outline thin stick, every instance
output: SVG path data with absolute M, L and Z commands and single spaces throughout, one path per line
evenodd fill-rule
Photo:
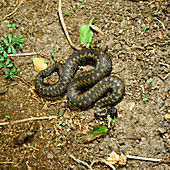
M 164 30 L 165 30 L 165 27 L 163 23 L 155 17 L 156 20 L 161 23 Z
M 169 73 L 164 77 L 163 76 L 164 81 L 170 74 L 170 73 Z
M 23 1 L 20 1 L 20 2 L 16 9 L 12 12 L 5 16 L 3 19 L 4 20 L 8 17 L 15 13 L 18 9 L 23 3 Z
M 35 89 L 33 88 L 35 87 L 33 87 L 28 83 L 18 76 L 16 74 L 15 77 L 19 79 L 24 83 L 31 88 Z
M 104 35 L 104 32 L 100 31 L 102 30 L 100 29 L 96 26 L 94 25 L 90 25 L 91 28 L 97 32 L 102 36 Z
M 111 169 L 116 170 L 114 166 L 105 160 L 103 159 L 97 159 L 99 160 L 95 160 L 91 163 L 91 167 L 94 163 L 101 162 L 107 164 L 109 166 L 111 167 L 109 168 L 113 168 Z
M 52 119 L 56 119 L 56 116 L 50 116 L 48 117 L 35 117 L 24 119 L 14 121 L 10 122 L 8 122 L 0 123 L 0 126 L 11 124 L 14 124 L 28 121 L 40 120 L 47 119 L 51 120 Z
M 38 53 L 36 52 L 32 52 L 34 53 L 30 53 L 16 54 L 8 54 L 9 57 L 24 56 L 35 55 L 39 54 L 39 51 Z
M 16 164 L 16 162 L 0 162 L 0 164 Z
M 75 158 L 74 156 L 70 154 L 70 156 L 72 159 L 78 163 L 80 163 L 86 166 L 87 167 L 91 170 L 93 170 L 92 167 L 85 162 Z
M 141 157 L 134 156 L 128 155 L 125 156 L 130 159 L 135 159 L 140 160 L 149 161 L 158 162 L 162 160 L 162 159 L 149 158 Z
M 160 65 L 164 65 L 165 66 L 169 69 L 169 65 L 165 63 L 159 62 Z
M 64 22 L 63 16 L 62 15 L 61 4 L 61 0 L 59 0 L 59 6 L 58 11 L 59 9 L 59 15 L 61 23 L 62 26 L 66 36 L 69 42 L 72 47 L 78 50 L 81 50 L 82 48 L 75 45 L 74 44 L 71 40 L 69 36 L 68 32 L 66 28 L 66 26 Z

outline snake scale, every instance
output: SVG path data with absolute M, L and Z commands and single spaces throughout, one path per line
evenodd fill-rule
M 83 49 L 72 54 L 67 60 L 63 68 L 60 64 L 54 63 L 44 70 L 40 71 L 37 75 L 35 79 L 35 87 L 38 92 L 46 96 L 53 97 L 59 96 L 67 91 L 68 97 L 70 101 L 71 99 L 72 104 L 76 105 L 80 107 L 86 108 L 93 105 L 94 107 L 95 114 L 99 116 L 105 116 L 109 114 L 115 114 L 116 109 L 113 106 L 120 102 L 124 95 L 125 90 L 125 86 L 122 80 L 115 76 L 110 75 L 112 68 L 112 63 L 110 57 L 105 53 L 99 50 L 95 49 Z M 74 76 L 78 68 L 78 67 L 89 63 L 95 63 L 95 68 L 93 71 L 85 73 L 79 75 L 74 78 Z M 47 84 L 43 82 L 44 78 L 49 76 L 57 71 L 59 75 L 59 81 L 54 84 Z

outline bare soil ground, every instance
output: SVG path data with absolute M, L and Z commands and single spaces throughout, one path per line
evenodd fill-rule
M 118 116 L 106 135 L 88 143 L 83 143 L 83 138 L 87 131 L 97 124 L 108 125 L 107 119 L 102 121 L 94 118 L 93 109 L 89 109 L 85 111 L 72 111 L 67 101 L 67 94 L 60 99 L 56 99 L 52 101 L 44 98 L 44 102 L 39 103 L 30 91 L 30 87 L 23 82 L 22 79 L 34 87 L 34 79 L 37 74 L 33 67 L 31 57 L 37 57 L 36 55 L 32 56 L 11 57 L 21 79 L 15 78 L 11 80 L 4 78 L 4 73 L 2 69 L 0 71 L 0 123 L 7 122 L 33 117 L 56 116 L 58 119 L 30 121 L 19 123 L 0 126 L 0 169 L 46 169 L 88 169 L 85 166 L 74 161 L 69 155 L 70 153 L 77 158 L 90 164 L 94 160 L 100 158 L 106 158 L 108 154 L 113 151 L 127 155 L 132 155 L 155 158 L 167 159 L 169 155 L 169 121 L 164 118 L 165 114 L 169 114 L 169 106 L 170 102 L 169 95 L 169 46 L 168 39 L 170 26 L 169 21 L 170 5 L 168 1 L 164 0 L 133 1 L 125 0 L 96 0 L 92 1 L 88 0 L 78 1 L 80 0 L 63 0 L 62 5 L 62 9 L 66 25 L 71 38 L 75 44 L 79 44 L 79 27 L 86 24 L 94 17 L 94 24 L 100 28 L 106 34 L 102 37 L 95 32 L 91 45 L 92 48 L 99 48 L 105 50 L 111 57 L 113 64 L 112 74 L 119 76 L 125 83 L 126 87 L 126 93 L 124 98 L 116 107 L 118 111 Z M 20 53 L 38 52 L 47 60 L 53 59 L 54 61 L 64 64 L 66 60 L 74 51 L 70 46 L 65 36 L 59 20 L 58 11 L 58 1 L 42 0 L 33 1 L 27 0 L 10 16 L 5 19 L 2 19 L 18 7 L 18 1 L 10 0 L 0 1 L 0 38 L 1 42 L 10 33 L 23 35 L 24 39 L 23 49 Z M 151 169 L 168 170 L 168 164 L 133 160 L 128 159 L 126 166 L 116 166 L 117 169 Z M 96 169 L 109 169 L 109 167 L 103 163 L 97 163 L 91 168 Z M 14 28 L 6 28 L 7 23 L 18 25 Z M 54 50 L 54 57 L 51 56 L 51 50 Z M 57 46 L 60 46 L 60 51 L 56 52 Z M 59 122 L 66 123 L 58 127 Z M 57 79 L 52 75 L 53 80 Z M 40 100 L 40 95 L 36 97 Z

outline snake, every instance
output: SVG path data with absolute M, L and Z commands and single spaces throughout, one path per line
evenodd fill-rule
M 98 116 L 103 117 L 101 116 L 114 115 L 116 112 L 115 105 L 121 101 L 124 95 L 125 91 L 125 86 L 123 81 L 119 78 L 117 76 L 111 75 L 112 67 L 112 62 L 110 56 L 101 50 L 90 48 L 92 49 L 83 49 L 79 51 L 75 52 L 71 55 L 69 57 L 66 62 L 63 68 L 60 63 L 54 63 L 45 69 L 39 72 L 36 76 L 34 81 L 35 83 L 35 88 L 38 92 L 45 96 L 51 97 L 55 97 L 63 95 L 67 90 L 68 98 L 72 104 L 77 106 L 81 108 L 87 108 L 92 106 L 94 109 L 94 113 Z M 44 78 L 49 77 L 53 72 L 57 72 L 59 76 L 59 80 L 53 84 L 49 84 L 44 82 Z M 86 72 L 81 74 L 75 75 L 79 67 L 77 66 L 83 66 L 89 64 L 94 65 L 94 70 Z

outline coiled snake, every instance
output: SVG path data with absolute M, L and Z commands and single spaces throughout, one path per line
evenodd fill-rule
M 63 70 L 61 65 L 57 63 L 53 64 L 46 69 L 38 73 L 35 79 L 35 86 L 36 90 L 46 96 L 53 97 L 59 96 L 67 91 L 68 97 L 71 102 L 76 105 L 81 107 L 86 108 L 94 104 L 94 110 L 96 115 L 101 116 L 105 116 L 108 114 L 114 114 L 116 110 L 112 107 L 116 104 L 122 99 L 125 91 L 125 87 L 123 81 L 117 77 L 109 75 L 111 73 L 112 65 L 110 57 L 105 53 L 96 49 L 83 49 L 83 50 L 73 53 L 67 60 L 65 64 Z M 84 65 L 91 62 L 95 63 L 95 69 L 91 72 L 89 72 L 79 75 L 75 78 L 73 78 L 77 69 L 79 65 Z M 45 84 L 42 79 L 49 76 L 56 71 L 57 71 L 60 77 L 58 82 L 54 84 Z

